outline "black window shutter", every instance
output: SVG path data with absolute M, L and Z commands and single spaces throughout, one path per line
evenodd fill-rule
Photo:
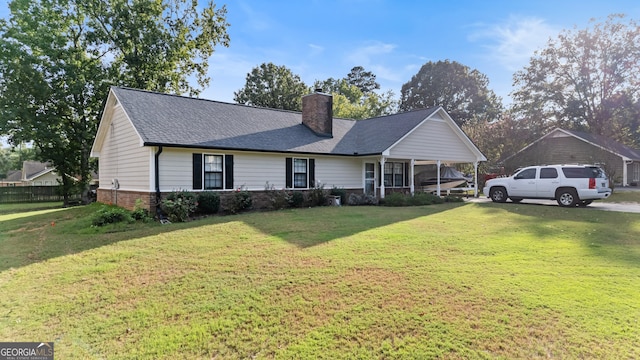
M 203 188 L 202 183 L 202 173 L 203 169 L 202 164 L 202 154 L 200 153 L 193 153 L 193 180 L 192 187 L 194 190 L 198 190 Z
M 382 184 L 382 180 L 384 176 L 383 172 L 382 171 L 382 165 L 379 161 L 378 163 L 378 186 L 380 187 Z
M 405 187 L 409 187 L 410 184 L 409 179 L 409 171 L 410 163 L 404 163 L 404 170 L 405 174 L 404 179 L 405 184 L 404 185 Z
M 292 158 L 286 158 L 286 171 L 285 175 L 286 179 L 286 188 L 292 188 L 293 186 L 292 182 L 293 174 L 293 165 Z
M 315 159 L 309 159 L 309 165 L 308 163 L 309 169 L 308 168 L 309 174 L 309 187 L 311 187 L 312 188 L 316 186 L 315 181 Z
M 234 187 L 234 172 L 233 155 L 225 155 L 225 189 L 233 189 Z

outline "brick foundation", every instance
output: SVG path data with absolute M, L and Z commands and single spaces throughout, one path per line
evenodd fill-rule
M 123 190 L 103 189 L 97 189 L 97 201 L 102 203 L 116 205 L 130 210 L 134 209 L 137 200 L 140 199 L 142 208 L 149 210 L 151 214 L 155 214 L 156 206 L 156 196 L 155 192 L 130 191 Z M 271 200 L 272 194 L 266 191 L 250 191 L 252 202 L 252 209 L 259 210 L 271 209 L 273 205 Z M 235 191 L 226 191 L 224 192 L 218 192 L 220 199 L 220 213 L 226 213 L 231 200 L 234 195 Z M 363 194 L 362 189 L 347 189 L 347 198 L 349 193 Z M 294 190 L 307 194 L 310 190 Z M 164 192 L 160 195 L 164 198 L 170 193 Z M 346 199 L 342 199 L 344 204 Z
M 155 193 L 135 191 L 104 189 L 97 189 L 97 201 L 103 203 L 116 205 L 130 210 L 134 209 L 137 200 L 140 199 L 142 207 L 149 210 L 155 210 Z

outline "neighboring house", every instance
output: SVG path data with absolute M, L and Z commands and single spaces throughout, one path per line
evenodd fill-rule
M 37 161 L 24 161 L 23 163 L 22 170 L 18 170 L 7 173 L 7 178 L 1 181 L 2 186 L 55 186 L 59 185 L 58 180 L 61 180 L 60 176 L 55 172 L 55 168 L 48 163 L 45 163 Z
M 640 180 L 640 151 L 604 137 L 587 133 L 556 128 L 550 132 L 513 155 L 503 160 L 505 170 L 509 173 L 520 167 L 532 165 L 555 164 L 594 164 L 602 166 L 614 183 L 624 186 L 637 185 Z
M 1 180 L 0 181 L 0 186 L 5 187 L 23 186 L 22 185 L 22 171 L 20 170 L 12 170 L 7 173 L 7 177 Z
M 474 163 L 477 170 L 478 162 L 487 160 L 484 156 L 441 107 L 437 107 L 359 121 L 332 118 L 332 96 L 318 92 L 303 97 L 303 113 L 217 102 L 113 86 L 108 96 L 91 153 L 93 157 L 99 157 L 99 176 L 98 201 L 132 208 L 137 198 L 148 208 L 153 209 L 163 194 L 179 190 L 197 191 L 214 190 L 223 193 L 239 189 L 263 193 L 266 188 L 308 190 L 316 186 L 344 188 L 347 192 L 367 193 L 381 197 L 391 191 L 415 192 L 414 165 L 419 162 L 442 163 Z

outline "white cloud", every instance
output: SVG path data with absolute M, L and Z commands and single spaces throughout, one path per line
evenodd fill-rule
M 228 49 L 219 49 L 209 58 L 209 66 L 208 75 L 212 78 L 208 88 L 204 90 L 200 96 L 202 98 L 228 102 L 233 102 L 233 93 L 242 88 L 245 84 L 246 75 L 255 67 L 259 65 L 247 60 L 245 56 L 233 52 Z
M 319 45 L 313 44 L 308 44 L 309 49 L 310 47 L 310 52 L 309 56 L 316 56 L 324 52 L 325 48 Z
M 393 44 L 388 44 L 380 42 L 376 42 L 369 45 L 364 46 L 356 49 L 346 57 L 347 61 L 364 67 L 371 66 L 373 62 L 372 59 L 382 55 L 388 54 L 392 53 L 397 46 Z
M 483 46 L 490 52 L 484 55 L 494 61 L 496 61 L 504 67 L 511 71 L 519 70 L 528 63 L 529 60 L 536 50 L 542 49 L 546 44 L 549 38 L 554 36 L 559 33 L 558 29 L 546 23 L 544 19 L 532 17 L 519 17 L 512 14 L 505 23 L 493 24 L 478 24 L 474 27 L 478 30 L 469 36 L 469 40 L 473 42 L 486 41 L 487 43 Z

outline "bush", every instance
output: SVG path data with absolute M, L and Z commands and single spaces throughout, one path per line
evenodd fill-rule
M 377 197 L 369 194 L 362 194 L 350 193 L 347 199 L 347 204 L 350 205 L 354 206 L 359 205 L 377 205 L 379 201 Z
M 440 204 L 444 202 L 444 200 L 438 196 L 434 195 L 435 194 L 420 192 L 416 192 L 413 196 L 408 198 L 408 205 L 415 206 L 427 205 L 436 204 Z
M 184 191 L 172 192 L 161 202 L 161 208 L 167 215 L 170 221 L 175 222 L 183 222 L 188 221 L 190 217 L 195 211 L 197 207 L 196 202 L 196 196 L 192 193 Z
M 392 194 L 388 194 L 385 198 L 381 200 L 382 205 L 394 207 L 405 206 L 407 205 L 407 198 L 404 194 L 400 193 L 390 193 Z
M 92 217 L 92 226 L 103 226 L 109 224 L 119 223 L 124 221 L 130 223 L 135 222 L 130 212 L 123 208 L 116 206 L 109 206 L 105 205 L 98 210 Z
M 252 199 L 251 195 L 248 191 L 244 190 L 236 192 L 232 198 L 230 205 L 229 210 L 232 214 L 236 214 L 243 211 L 252 208 Z
M 289 206 L 294 207 L 294 208 L 301 207 L 304 203 L 304 194 L 299 191 L 295 191 L 290 194 L 290 195 L 288 199 Z
M 206 191 L 204 192 L 200 192 L 197 196 L 197 209 L 199 213 L 204 214 L 214 214 L 218 212 L 220 205 L 220 197 L 218 193 L 210 191 Z
M 333 187 L 330 192 L 330 195 L 335 196 L 340 196 L 341 200 L 341 203 L 346 203 L 347 199 L 347 194 L 345 189 L 343 188 L 341 188 Z
M 327 205 L 327 195 L 324 189 L 324 185 L 319 185 L 310 190 L 308 196 L 309 205 L 312 206 L 323 206 Z
M 449 195 L 448 195 L 443 198 L 444 203 L 445 202 L 462 202 L 465 200 L 461 197 L 459 196 Z
M 134 209 L 131 213 L 131 215 L 133 219 L 138 221 L 147 222 L 151 220 L 152 219 L 147 209 L 143 207 L 143 203 L 141 199 L 136 199 L 135 206 L 134 204 Z

